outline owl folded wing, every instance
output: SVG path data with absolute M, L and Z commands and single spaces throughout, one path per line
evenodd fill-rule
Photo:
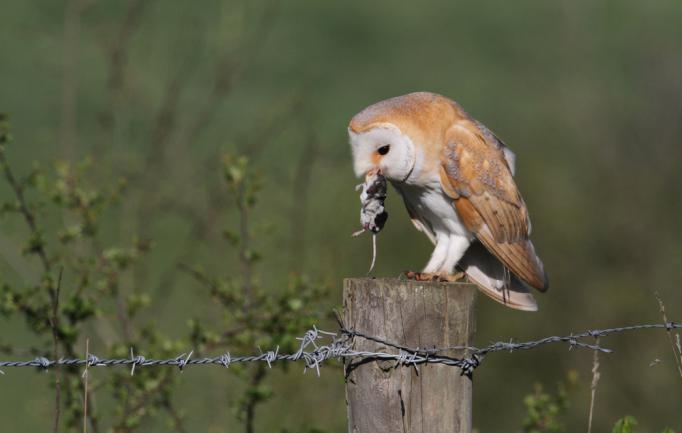
M 526 283 L 539 290 L 544 291 L 549 287 L 542 263 L 536 254 L 533 245 L 529 239 L 530 225 L 527 208 L 513 180 L 511 168 L 505 157 L 505 146 L 485 127 L 470 119 L 464 119 L 451 127 L 446 134 L 446 140 L 441 157 L 440 178 L 443 189 L 454 201 L 454 205 L 463 223 L 491 253 L 495 256 L 513 273 Z

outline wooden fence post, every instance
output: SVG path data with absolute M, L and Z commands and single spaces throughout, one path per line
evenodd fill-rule
M 358 365 L 351 369 L 346 381 L 346 394 L 349 426 L 348 433 L 471 433 L 472 385 L 470 378 L 461 375 L 457 367 L 434 364 L 422 364 L 416 369 L 412 366 L 395 366 L 395 361 L 373 361 Z M 347 328 L 406 346 L 424 348 L 472 345 L 475 330 L 474 307 L 476 288 L 472 284 L 456 283 L 420 282 L 408 280 L 359 278 L 344 280 L 344 321 Z M 397 353 L 396 349 L 357 337 L 354 341 L 354 349 Z M 453 351 L 441 354 L 458 357 L 465 355 L 464 351 Z

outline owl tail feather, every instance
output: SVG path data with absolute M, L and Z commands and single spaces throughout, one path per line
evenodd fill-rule
M 468 278 L 479 287 L 482 292 L 497 302 L 514 309 L 526 311 L 537 311 L 538 307 L 535 299 L 527 286 L 516 277 L 479 242 L 474 242 L 469 248 L 457 266 L 467 274 Z

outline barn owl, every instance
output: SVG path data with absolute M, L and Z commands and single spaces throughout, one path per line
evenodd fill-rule
M 443 96 L 425 92 L 418 92 L 381 101 L 364 109 L 352 118 L 348 128 L 355 174 L 360 176 L 378 172 L 386 177 L 402 197 L 408 213 L 415 227 L 426 235 L 435 246 L 430 259 L 421 273 L 409 273 L 414 279 L 451 279 L 452 274 L 462 270 L 486 295 L 512 308 L 529 311 L 537 311 L 537 304 L 528 286 L 544 292 L 549 286 L 543 266 L 529 238 L 531 226 L 526 205 L 513 179 L 515 171 L 515 157 L 512 151 L 485 126 L 471 117 L 455 102 Z

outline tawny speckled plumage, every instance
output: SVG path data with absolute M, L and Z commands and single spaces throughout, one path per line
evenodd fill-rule
M 362 175 L 371 170 L 380 170 L 391 182 L 402 196 L 409 214 L 417 228 L 426 234 L 436 246 L 425 272 L 451 274 L 458 266 L 487 294 L 510 307 L 526 310 L 537 309 L 535 301 L 523 283 L 542 291 L 546 290 L 548 285 L 543 266 L 529 238 L 531 227 L 526 205 L 514 181 L 514 154 L 490 130 L 467 114 L 457 103 L 443 96 L 426 92 L 418 92 L 382 101 L 363 110 L 351 119 L 349 128 L 356 174 Z

